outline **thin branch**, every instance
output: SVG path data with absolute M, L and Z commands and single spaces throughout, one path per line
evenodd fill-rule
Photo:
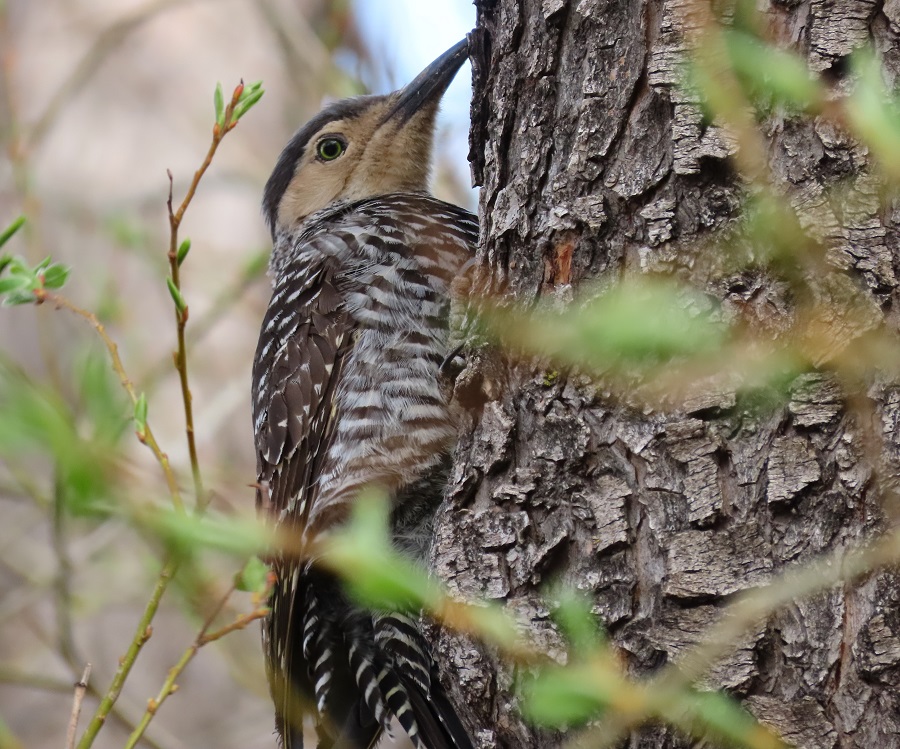
M 192 398 L 189 382 L 185 336 L 185 328 L 188 318 L 188 306 L 181 308 L 176 303 L 175 312 L 177 331 L 177 350 L 174 356 L 174 362 L 180 381 L 185 419 L 185 428 L 195 493 L 195 500 L 199 509 L 205 502 L 204 491 L 197 452 L 194 428 Z M 179 264 L 177 256 L 178 238 L 178 230 L 184 211 L 189 203 L 203 174 L 208 167 L 218 143 L 214 135 L 213 143 L 201 168 L 195 174 L 188 192 L 177 213 L 173 213 L 173 179 L 171 171 L 167 170 L 169 185 L 167 204 L 170 227 L 170 248 L 168 254 L 172 281 L 176 290 L 181 291 Z
M 52 524 L 52 546 L 57 563 L 57 572 L 53 585 L 55 602 L 57 629 L 57 646 L 64 659 L 71 662 L 84 662 L 78 656 L 73 633 L 71 583 L 72 565 L 65 539 L 65 487 L 56 472 Z
M 221 322 L 234 306 L 242 300 L 248 291 L 258 279 L 264 275 L 267 267 L 267 261 L 271 251 L 267 248 L 258 254 L 266 260 L 258 263 L 255 258 L 242 269 L 236 279 L 218 293 L 206 311 L 192 319 L 192 324 L 186 332 L 186 346 L 198 346 L 217 324 Z M 167 356 L 161 358 L 145 371 L 140 378 L 147 392 L 151 392 L 161 377 L 171 371 L 171 357 Z
M 123 686 L 143 646 L 152 635 L 151 623 L 155 615 L 162 597 L 178 568 L 178 563 L 170 557 L 166 562 L 158 578 L 152 594 L 141 617 L 129 648 L 121 659 L 113 680 L 106 694 L 102 699 L 76 749 L 88 749 L 93 743 L 120 694 Z
M 87 690 L 91 671 L 91 665 L 89 662 L 85 668 L 82 677 L 75 685 L 75 691 L 70 719 L 68 726 L 67 734 L 66 749 L 74 749 L 77 730 L 77 726 L 81 711 L 81 706 Z
M 178 689 L 177 680 L 194 657 L 204 645 L 222 638 L 232 632 L 246 628 L 249 624 L 267 615 L 269 609 L 258 606 L 252 611 L 239 617 L 229 624 L 213 632 L 208 632 L 212 623 L 224 608 L 235 589 L 233 584 L 207 617 L 193 643 L 187 648 L 178 661 L 170 670 L 166 679 L 156 697 L 148 700 L 146 712 L 125 745 L 125 749 L 133 749 L 141 739 L 145 730 L 165 700 Z
M 72 688 L 72 681 L 45 676 L 41 674 L 33 674 L 16 670 L 5 666 L 0 666 L 0 684 L 29 688 L 46 691 L 69 693 Z
M 50 302 L 58 308 L 63 308 L 87 321 L 94 329 L 105 345 L 110 356 L 113 369 L 133 404 L 137 404 L 138 396 L 133 384 L 129 378 L 119 355 L 117 346 L 95 314 L 76 305 L 61 294 L 43 289 L 35 291 L 36 303 Z M 177 481 L 166 453 L 162 451 L 148 423 L 143 433 L 139 435 L 139 439 L 150 448 L 162 468 L 174 506 L 179 511 L 184 511 L 183 503 Z
M 237 123 L 232 117 L 244 88 L 242 82 L 233 92 L 232 98 L 224 112 L 224 126 L 216 122 L 213 128 L 212 140 L 205 158 L 195 173 L 184 198 L 176 210 L 173 203 L 173 174 L 167 169 L 169 184 L 167 207 L 170 228 L 170 238 L 168 255 L 172 283 L 179 297 L 181 292 L 178 232 L 185 213 L 190 204 L 203 177 L 210 165 L 221 142 Z M 189 383 L 185 331 L 189 313 L 188 306 L 175 300 L 175 314 L 177 330 L 177 350 L 175 354 L 175 366 L 179 374 L 185 418 L 185 426 L 197 507 L 198 511 L 204 510 L 208 500 L 204 491 L 196 446 L 191 389 Z
M 122 657 L 110 687 L 102 698 L 77 748 L 86 749 L 91 746 L 99 731 L 112 711 L 130 672 L 142 647 L 152 634 L 151 623 L 156 613 L 161 599 L 178 568 L 178 563 L 170 557 L 164 564 L 126 654 Z M 45 289 L 35 291 L 36 303 L 49 302 L 69 311 L 85 320 L 92 326 L 107 348 L 113 368 L 133 404 L 137 404 L 138 396 L 118 353 L 118 348 L 96 315 L 76 305 L 62 295 Z M 181 513 L 184 509 L 176 479 L 167 455 L 161 450 L 150 427 L 148 423 L 138 438 L 151 449 L 163 470 L 174 506 Z

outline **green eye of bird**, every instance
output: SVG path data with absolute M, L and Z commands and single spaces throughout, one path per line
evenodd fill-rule
M 344 143 L 340 140 L 335 138 L 330 138 L 320 141 L 317 147 L 317 153 L 320 159 L 326 161 L 330 161 L 335 159 L 342 155 L 346 147 Z

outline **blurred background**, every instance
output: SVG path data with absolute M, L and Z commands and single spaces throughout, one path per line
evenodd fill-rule
M 186 497 L 192 498 L 180 389 L 170 354 L 176 346 L 172 304 L 164 281 L 168 271 L 167 168 L 173 172 L 177 205 L 208 148 L 213 120 L 213 89 L 220 80 L 227 95 L 239 81 L 263 80 L 266 94 L 223 143 L 183 222 L 180 237 L 192 239 L 192 251 L 182 270 L 182 287 L 190 310 L 188 352 L 200 463 L 214 514 L 252 516 L 254 470 L 249 409 L 250 368 L 257 334 L 269 294 L 265 272 L 268 244 L 259 204 L 263 183 L 290 134 L 330 99 L 398 88 L 473 27 L 476 13 L 469 0 L 25 0 L 0 0 L 0 229 L 23 213 L 29 223 L 4 249 L 33 263 L 48 255 L 72 268 L 65 296 L 99 316 L 117 342 L 129 376 L 148 399 L 151 425 L 176 469 Z M 0 309 L 0 747 L 64 747 L 74 683 L 88 660 L 93 664 L 92 686 L 105 690 L 129 641 L 160 567 L 163 550 L 157 539 L 121 520 L 115 509 L 168 502 L 160 467 L 134 437 L 131 411 L 93 330 L 81 320 L 47 305 Z M 255 624 L 203 649 L 178 681 L 180 689 L 160 710 L 140 745 L 176 749 L 273 747 L 272 719 Z M 195 637 L 204 613 L 228 587 L 237 561 L 206 553 L 191 562 L 183 580 L 170 591 L 114 715 L 94 746 L 119 748 L 174 664 Z M 443 199 L 475 208 L 465 157 L 471 72 L 464 68 L 444 100 L 433 189 Z M 238 594 L 222 622 L 252 608 L 248 594 Z M 97 705 L 87 696 L 81 728 Z

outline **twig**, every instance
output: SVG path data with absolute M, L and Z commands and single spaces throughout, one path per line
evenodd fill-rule
M 38 262 L 45 254 L 40 233 L 42 208 L 40 199 L 35 192 L 35 181 L 32 177 L 29 149 L 25 141 L 25 130 L 15 83 L 15 68 L 20 58 L 16 46 L 18 40 L 13 36 L 9 27 L 9 15 L 8 4 L 0 2 L 0 46 L 4 51 L 0 64 L 0 119 L 3 123 L 2 133 L 5 137 L 3 145 L 9 159 L 13 184 L 21 205 L 21 213 L 28 216 L 28 222 L 23 232 L 28 256 L 32 262 Z M 49 324 L 49 316 L 39 314 L 35 317 L 39 332 L 35 337 L 50 380 L 58 391 L 63 392 L 65 380 L 62 376 L 57 348 Z
M 242 82 L 233 92 L 232 98 L 224 112 L 224 127 L 217 122 L 213 128 L 212 140 L 205 158 L 195 173 L 184 198 L 176 211 L 173 205 L 173 176 L 171 171 L 167 170 L 169 185 L 167 208 L 170 227 L 170 238 L 168 255 L 172 283 L 179 297 L 181 292 L 178 232 L 185 213 L 191 202 L 202 178 L 209 167 L 220 144 L 226 135 L 238 122 L 232 118 L 244 87 Z M 175 301 L 175 314 L 177 329 L 177 350 L 175 354 L 175 366 L 179 374 L 185 418 L 186 435 L 193 479 L 197 510 L 203 512 L 208 500 L 205 495 L 196 447 L 191 390 L 189 385 L 185 333 L 189 311 L 187 305 Z
M 149 700 L 146 711 L 125 745 L 125 749 L 134 749 L 149 724 L 165 700 L 179 688 L 176 681 L 197 653 L 204 645 L 217 640 L 232 632 L 243 629 L 251 623 L 266 616 L 268 609 L 259 606 L 247 614 L 242 615 L 229 624 L 213 632 L 208 632 L 212 623 L 221 612 L 235 589 L 233 584 L 207 617 L 193 643 L 187 648 L 178 661 L 169 671 L 166 679 L 156 697 Z
M 84 662 L 78 656 L 74 638 L 72 622 L 72 611 L 71 582 L 72 566 L 65 540 L 65 488 L 56 472 L 52 524 L 52 546 L 57 562 L 57 571 L 53 586 L 55 601 L 57 628 L 57 645 L 63 658 L 70 662 Z
M 34 291 L 37 303 L 49 302 L 86 320 L 94 329 L 105 345 L 110 356 L 113 369 L 133 404 L 137 403 L 138 397 L 132 382 L 129 378 L 119 355 L 117 346 L 95 314 L 76 305 L 61 294 L 43 289 Z M 161 450 L 148 423 L 139 439 L 150 448 L 162 468 L 174 506 L 179 511 L 183 511 L 183 503 L 177 481 L 166 453 Z
M 177 562 L 170 557 L 165 564 L 158 578 L 152 594 L 146 606 L 128 650 L 121 660 L 112 682 L 106 694 L 101 701 L 81 739 L 76 749 L 88 749 L 93 743 L 115 703 L 142 647 L 152 635 L 151 623 L 155 615 L 162 597 L 178 568 Z
M 80 681 L 75 683 L 75 691 L 72 710 L 68 727 L 67 734 L 66 749 L 74 749 L 78 722 L 80 716 L 82 703 L 88 686 L 91 670 L 91 664 L 87 663 Z
M 215 327 L 244 296 L 254 283 L 265 273 L 270 250 L 266 249 L 259 253 L 259 257 L 263 257 L 265 261 L 257 262 L 256 257 L 244 267 L 236 279 L 216 296 L 207 310 L 193 318 L 191 326 L 186 332 L 186 345 L 193 346 L 199 345 L 210 331 Z M 153 364 L 140 376 L 140 380 L 145 386 L 146 392 L 152 392 L 159 379 L 171 370 L 171 357 L 162 357 Z
M 196 173 L 185 197 L 177 211 L 173 210 L 171 172 L 168 205 L 171 232 L 169 256 L 176 299 L 176 318 L 178 329 L 178 350 L 175 363 L 181 379 L 188 442 L 198 510 L 202 511 L 206 504 L 195 446 L 191 397 L 188 379 L 184 333 L 188 310 L 180 296 L 177 233 L 185 212 L 224 135 L 236 125 L 238 119 L 233 119 L 234 110 L 240 102 L 243 89 L 242 83 L 235 90 L 224 115 L 224 125 L 216 124 L 213 130 L 213 139 L 205 159 Z M 113 709 L 125 682 L 143 646 L 152 634 L 151 624 L 156 613 L 161 599 L 178 568 L 178 562 L 170 555 L 164 565 L 126 653 L 121 659 L 111 684 L 96 710 L 78 745 L 78 749 L 87 749 L 91 746 L 109 714 Z M 90 323 L 106 346 L 112 361 L 113 368 L 134 405 L 138 404 L 139 398 L 119 356 L 117 346 L 94 314 L 75 305 L 60 294 L 42 288 L 34 291 L 36 303 L 51 302 L 81 317 Z M 153 452 L 163 469 L 176 510 L 183 513 L 184 507 L 176 480 L 167 456 L 160 448 L 150 427 L 143 418 L 138 436 Z M 143 733 L 149 720 L 146 715 L 133 733 L 136 741 Z M 174 675 L 172 681 L 166 685 L 164 699 L 174 690 Z
M 0 683 L 15 686 L 47 691 L 68 693 L 72 688 L 71 681 L 46 676 L 39 674 L 32 674 L 1 666 L 0 671 Z

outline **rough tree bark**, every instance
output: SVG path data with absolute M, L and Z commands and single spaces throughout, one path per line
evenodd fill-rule
M 538 588 L 555 576 L 592 595 L 596 611 L 635 675 L 650 674 L 698 639 L 730 595 L 762 583 L 786 566 L 856 543 L 885 527 L 873 471 L 892 479 L 900 465 L 900 386 L 873 380 L 868 395 L 884 451 L 876 466 L 865 457 L 859 425 L 826 371 L 797 377 L 785 406 L 758 410 L 727 389 L 698 387 L 696 396 L 668 413 L 636 408 L 581 376 L 550 377 L 540 366 L 511 362 L 498 352 L 472 355 L 462 376 L 478 385 L 486 402 L 470 409 L 457 454 L 450 495 L 437 520 L 433 559 L 436 570 L 459 594 L 502 601 L 531 626 L 532 635 L 552 654 L 564 652 Z M 494 278 L 524 301 L 565 291 L 589 279 L 614 277 L 626 270 L 672 270 L 719 298 L 724 307 L 775 334 L 792 319 L 791 301 L 785 287 L 761 270 L 723 277 L 694 262 L 700 241 L 737 220 L 743 195 L 729 162 L 730 142 L 718 128 L 704 125 L 699 110 L 677 85 L 687 39 L 683 0 L 483 0 L 477 3 L 485 53 L 476 62 L 472 164 L 481 189 L 482 257 Z M 900 747 L 900 575 L 883 569 L 857 582 L 787 606 L 738 646 L 708 679 L 740 697 L 752 712 L 799 747 Z M 763 126 L 771 169 L 806 227 L 828 246 L 836 278 L 819 283 L 820 293 L 840 296 L 841 282 L 865 288 L 870 307 L 867 323 L 839 330 L 835 351 L 883 321 L 896 327 L 900 257 L 900 205 L 880 207 L 863 148 L 825 122 L 774 115 Z M 765 10 L 777 39 L 808 56 L 810 67 L 842 86 L 849 52 L 872 40 L 884 57 L 890 83 L 900 74 L 900 4 L 895 0 L 773 0 Z M 527 727 L 517 714 L 512 669 L 458 636 L 435 632 L 435 647 L 448 683 L 469 708 L 482 747 L 556 747 L 561 737 Z M 682 747 L 692 742 L 663 727 L 650 726 L 631 736 L 629 747 Z M 840 182 L 852 189 L 850 204 L 834 205 L 825 191 Z

